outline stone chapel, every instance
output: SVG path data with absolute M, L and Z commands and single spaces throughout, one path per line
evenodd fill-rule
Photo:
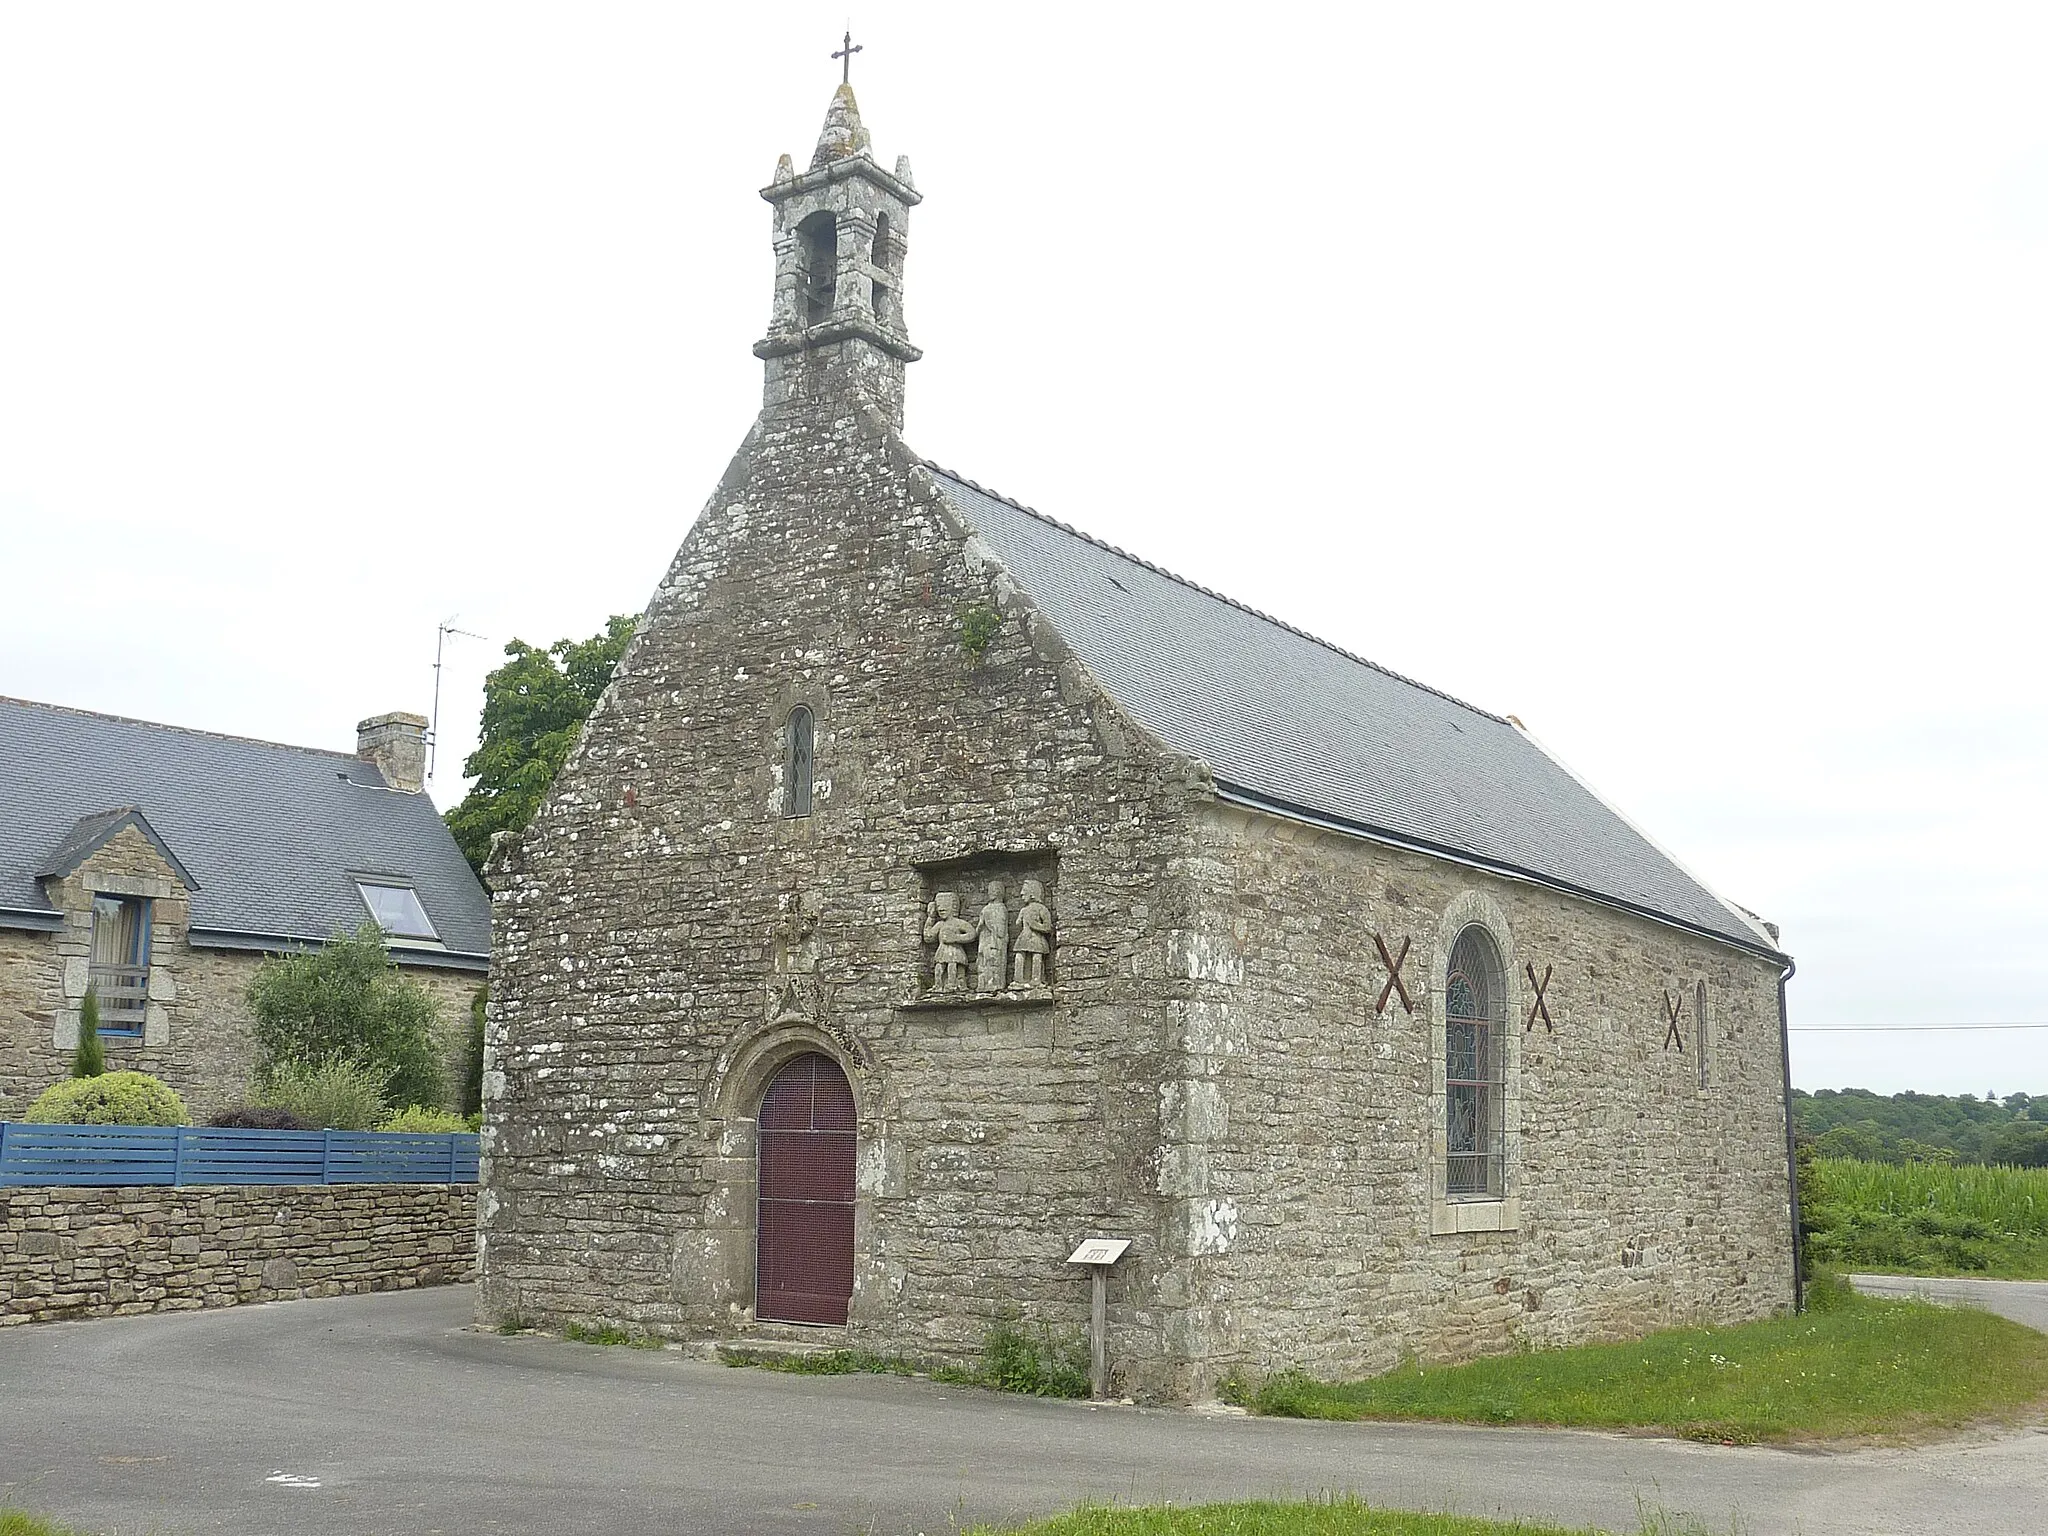
M 996 1319 L 1085 1328 L 1091 1282 L 1067 1257 L 1085 1237 L 1131 1239 L 1109 1282 L 1108 1344 L 1120 1390 L 1170 1401 L 1208 1396 L 1222 1377 L 1293 1365 L 1327 1376 L 1773 1314 L 1796 1303 L 1783 989 L 1791 965 L 1773 928 L 1711 892 L 1507 719 L 1398 676 L 936 466 L 904 441 L 906 255 L 918 193 L 906 158 L 884 170 L 843 84 L 807 166 L 782 158 L 769 185 L 775 269 L 763 409 L 654 594 L 624 660 L 532 826 L 496 850 L 479 1305 L 486 1320 L 605 1323 L 673 1339 L 810 1338 L 933 1360 L 974 1356 Z

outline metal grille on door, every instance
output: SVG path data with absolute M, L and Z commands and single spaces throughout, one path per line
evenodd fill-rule
M 842 1070 L 826 1056 L 810 1053 L 795 1058 L 778 1072 L 764 1095 L 758 1121 L 757 1285 L 756 1316 L 765 1320 L 821 1324 L 844 1324 L 852 1288 L 856 1111 L 850 1086 Z

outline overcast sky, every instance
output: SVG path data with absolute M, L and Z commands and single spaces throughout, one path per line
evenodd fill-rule
M 2048 757 L 2041 582 L 2048 442 L 2048 6 L 1786 5 L 864 6 L 853 78 L 882 163 L 908 152 L 926 199 L 909 228 L 910 440 L 924 454 L 1088 531 L 1489 709 L 1511 713 L 1718 890 L 1783 925 L 1795 1024 L 2048 1023 Z M 771 265 L 765 186 L 779 152 L 806 159 L 834 83 L 837 6 L 49 5 L 0 0 L 0 692 L 240 734 L 346 748 L 361 715 L 430 705 L 436 623 L 458 618 L 443 684 L 437 801 L 459 799 L 485 672 L 512 635 L 543 644 L 641 608 L 756 411 Z M 2048 1093 L 2048 1031 L 1795 1035 L 1800 1085 Z

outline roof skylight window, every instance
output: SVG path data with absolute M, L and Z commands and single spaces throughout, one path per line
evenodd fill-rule
M 370 912 L 387 935 L 396 938 L 438 941 L 438 935 L 411 886 L 357 879 L 357 888 Z

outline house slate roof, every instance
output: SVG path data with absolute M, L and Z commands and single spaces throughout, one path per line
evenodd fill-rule
M 352 877 L 383 875 L 412 885 L 441 938 L 443 949 L 393 945 L 399 961 L 478 968 L 489 961 L 489 901 L 428 795 L 390 791 L 374 764 L 351 754 L 275 744 L 0 697 L 0 925 L 47 929 L 55 918 L 38 877 L 136 811 L 197 885 L 190 890 L 191 938 L 198 945 L 292 947 L 275 941 L 319 942 L 370 919 Z
M 1223 794 L 1285 814 L 1424 849 L 1625 907 L 1762 953 L 1779 953 L 1765 931 L 1701 884 L 1512 722 L 1389 671 L 1116 549 L 929 462 L 944 495 L 1108 693 L 1173 749 L 1204 760 Z

